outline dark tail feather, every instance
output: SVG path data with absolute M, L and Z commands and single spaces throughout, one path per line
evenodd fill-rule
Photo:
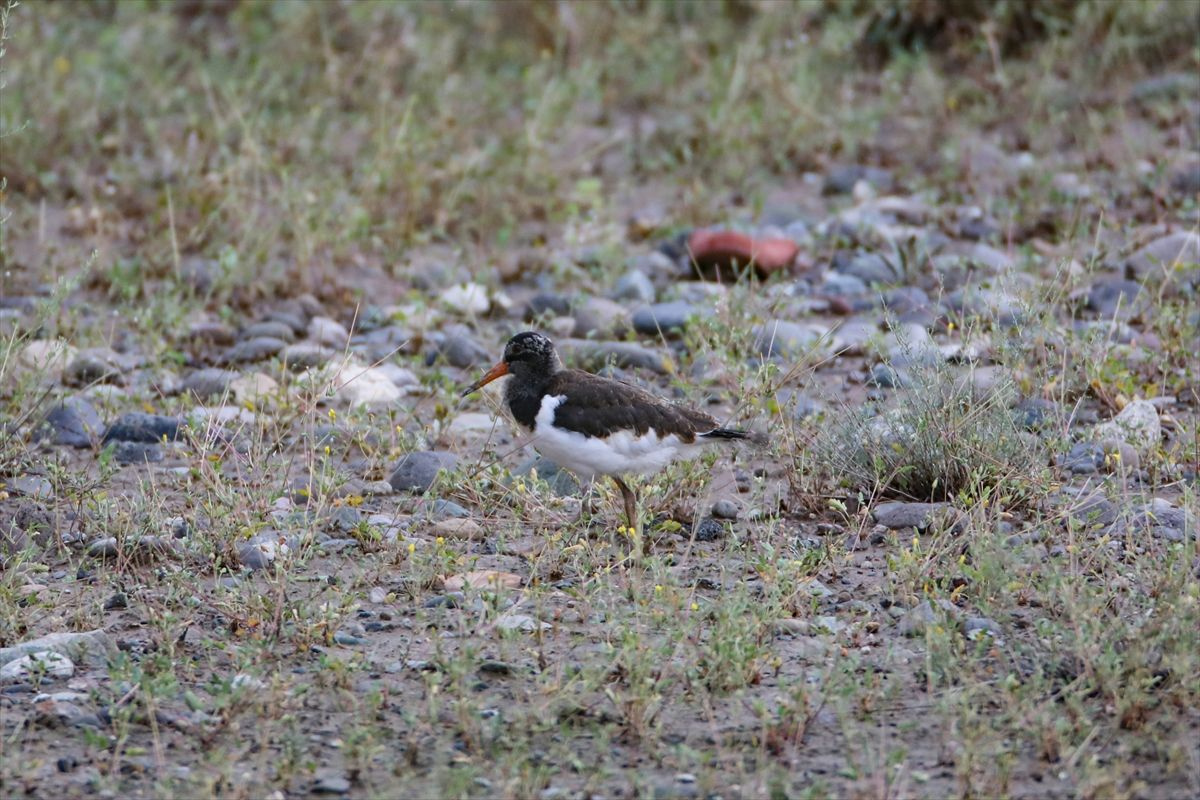
M 766 436 L 761 433 L 737 429 L 717 428 L 706 433 L 700 434 L 700 438 L 709 439 L 738 440 L 747 440 L 757 444 L 764 444 L 766 441 Z
M 740 431 L 736 428 L 716 428 L 706 433 L 699 434 L 701 439 L 728 439 L 749 441 L 757 445 L 762 445 L 767 444 L 767 434 L 759 433 L 756 431 Z
M 750 433 L 744 430 L 721 428 L 717 428 L 706 433 L 700 434 L 701 438 L 741 440 L 750 438 Z

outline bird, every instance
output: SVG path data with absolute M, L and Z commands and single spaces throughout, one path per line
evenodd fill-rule
M 723 427 L 709 414 L 669 402 L 635 385 L 563 366 L 551 339 L 537 332 L 527 331 L 515 334 L 505 346 L 502 358 L 475 382 L 461 392 L 463 398 L 505 375 L 510 376 L 504 391 L 504 401 L 518 424 L 534 434 L 531 442 L 542 456 L 590 481 L 600 475 L 610 477 L 621 492 L 630 529 L 638 532 L 636 496 L 623 477 L 658 472 L 674 461 L 696 457 L 706 444 L 758 439 L 749 431 Z

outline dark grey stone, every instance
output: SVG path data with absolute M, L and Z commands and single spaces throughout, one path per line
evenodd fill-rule
M 238 335 L 238 341 L 245 342 L 260 338 L 271 338 L 290 342 L 294 340 L 296 333 L 292 325 L 287 322 L 276 320 L 262 320 L 254 323 L 241 330 Z
M 287 345 L 287 341 L 276 337 L 260 337 L 251 339 L 240 341 L 222 353 L 217 362 L 224 364 L 232 364 L 256 362 L 270 358 L 281 352 Z
M 926 292 L 917 287 L 906 286 L 908 287 L 898 287 L 887 291 L 882 294 L 882 303 L 885 310 L 897 315 L 905 315 L 928 310 L 932 308 L 932 304 Z
M 490 350 L 478 342 L 465 326 L 455 325 L 449 327 L 444 334 L 436 344 L 435 357 L 440 357 L 453 366 L 461 368 L 466 368 L 491 362 L 494 358 Z
M 1067 520 L 1071 523 L 1081 526 L 1086 530 L 1094 530 L 1106 528 L 1114 523 L 1118 518 L 1120 514 L 1118 507 L 1111 501 L 1100 495 L 1096 494 L 1088 497 L 1077 504 L 1070 505 L 1067 509 Z
M 103 443 L 115 441 L 157 443 L 166 440 L 171 441 L 179 439 L 182 423 L 178 418 L 135 412 L 131 412 L 123 415 L 110 424 L 103 437 Z
M 727 532 L 727 524 L 711 516 L 706 516 L 699 521 L 694 530 L 694 537 L 697 542 L 707 542 L 716 541 L 723 538 Z
M 103 430 L 103 424 L 96 409 L 85 399 L 78 397 L 69 397 L 49 411 L 44 419 L 34 430 L 34 440 L 46 440 L 55 445 L 64 445 L 81 448 L 93 446 L 98 440 Z
M 1127 317 L 1139 311 L 1142 305 L 1138 300 L 1143 288 L 1139 282 L 1123 279 L 1109 279 L 1096 282 L 1090 289 L 1087 296 L 1087 308 L 1107 318 L 1118 314 Z
M 184 391 L 189 392 L 202 399 L 206 399 L 223 395 L 227 392 L 230 383 L 239 377 L 238 372 L 216 368 L 203 368 L 193 372 L 186 377 L 183 382 Z
M 404 456 L 397 464 L 389 478 L 389 483 L 398 491 L 424 492 L 429 490 L 441 469 L 452 470 L 457 462 L 457 458 L 453 453 L 430 451 L 418 451 Z
M 860 253 L 846 255 L 840 252 L 833 262 L 833 268 L 836 272 L 855 277 L 868 285 L 875 284 L 888 284 L 895 283 L 899 277 L 897 272 L 889 262 L 881 256 L 875 253 Z
M 546 481 L 557 496 L 571 496 L 578 495 L 582 489 L 579 481 L 572 473 L 540 455 L 526 460 L 513 471 L 514 477 L 525 477 L 536 469 L 539 479 Z
M 697 309 L 691 304 L 684 301 L 672 301 L 645 306 L 633 312 L 632 321 L 634 329 L 640 334 L 652 336 L 675 334 L 683 330 L 689 318 L 697 314 Z
M 164 460 L 163 448 L 155 443 L 128 441 L 122 440 L 111 443 L 113 459 L 120 464 L 154 463 Z
M 432 508 L 432 516 L 438 519 L 451 517 L 454 518 L 463 518 L 471 516 L 469 510 L 452 501 L 439 498 L 434 500 Z
M 866 379 L 866 385 L 892 389 L 909 387 L 912 383 L 911 379 L 905 370 L 895 368 L 888 364 L 879 364 L 872 367 Z
M 737 520 L 739 513 L 739 509 L 736 503 L 728 499 L 720 499 L 713 504 L 711 511 L 713 517 L 718 519 L 729 520 Z
M 1023 400 L 1014 408 L 1014 420 L 1017 425 L 1029 430 L 1037 430 L 1056 423 L 1062 416 L 1061 408 L 1057 402 L 1043 398 L 1031 397 Z
M 524 319 L 529 320 L 547 314 L 554 316 L 564 316 L 569 315 L 571 305 L 569 299 L 563 295 L 549 292 L 543 292 L 535 295 L 527 303 L 524 313 Z
M 867 284 L 860 278 L 856 276 L 837 271 L 830 271 L 825 274 L 820 288 L 821 294 L 838 297 L 852 297 L 864 295 L 868 290 Z
M 1102 446 L 1095 442 L 1079 442 L 1072 447 L 1068 453 L 1059 460 L 1059 465 L 1064 469 L 1075 474 L 1092 474 L 1098 472 L 1104 464 L 1105 454 Z

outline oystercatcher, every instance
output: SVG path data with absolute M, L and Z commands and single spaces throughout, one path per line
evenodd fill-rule
M 515 420 L 534 434 L 532 443 L 542 456 L 586 478 L 607 474 L 621 490 L 630 527 L 637 531 L 636 498 L 621 476 L 657 472 L 676 459 L 696 457 L 705 443 L 753 439 L 751 432 L 720 427 L 715 419 L 704 412 L 675 405 L 631 384 L 563 367 L 551 340 L 537 332 L 522 332 L 509 339 L 501 360 L 461 394 L 463 398 L 502 376 L 511 375 L 503 396 Z

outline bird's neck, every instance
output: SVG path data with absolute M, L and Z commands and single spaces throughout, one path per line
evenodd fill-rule
M 529 430 L 533 430 L 542 400 L 553 378 L 553 373 L 543 373 L 539 374 L 514 374 L 509 380 L 505 389 L 505 399 L 510 411 L 517 422 Z

